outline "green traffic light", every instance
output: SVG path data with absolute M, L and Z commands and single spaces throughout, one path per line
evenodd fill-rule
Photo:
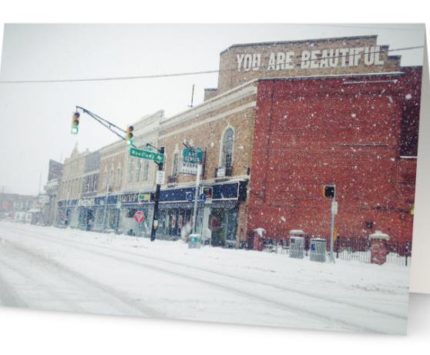
M 73 126 L 71 130 L 71 133 L 76 135 L 77 133 L 78 135 L 79 130 L 78 126 Z

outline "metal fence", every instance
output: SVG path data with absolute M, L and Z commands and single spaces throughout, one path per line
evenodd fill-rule
M 334 244 L 334 254 L 337 259 L 356 261 L 367 263 L 371 263 L 370 241 L 366 238 L 356 238 L 338 237 Z M 405 242 L 387 241 L 386 245 L 389 252 L 387 255 L 387 263 L 405 266 L 409 266 L 412 246 L 410 242 Z M 289 254 L 290 242 L 289 238 L 277 239 L 265 238 L 263 241 L 263 251 L 284 254 Z M 310 244 L 311 238 L 317 238 L 317 236 L 313 236 L 305 235 L 305 256 L 309 256 Z M 330 244 L 328 238 L 318 236 L 318 238 L 322 238 L 327 240 L 327 252 L 329 252 L 329 246 Z

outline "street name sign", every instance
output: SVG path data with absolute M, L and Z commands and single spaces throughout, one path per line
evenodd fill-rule
M 203 150 L 200 148 L 186 148 L 182 150 L 183 163 L 201 164 L 203 161 Z
M 152 160 L 157 163 L 163 163 L 164 161 L 164 155 L 161 154 L 153 151 L 137 149 L 138 148 L 130 148 L 129 151 L 130 156 L 136 157 L 149 160 Z

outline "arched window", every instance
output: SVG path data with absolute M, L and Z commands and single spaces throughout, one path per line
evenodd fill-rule
M 227 170 L 231 170 L 232 164 L 233 154 L 234 132 L 233 128 L 229 127 L 230 128 L 227 128 L 225 132 L 222 140 L 221 159 L 221 166 L 225 168 L 227 172 Z

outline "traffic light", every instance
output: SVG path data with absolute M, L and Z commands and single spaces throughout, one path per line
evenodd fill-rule
M 71 132 L 73 134 L 78 134 L 79 130 L 79 120 L 80 116 L 79 112 L 75 112 L 73 115 L 72 119 L 72 123 Z
M 132 145 L 133 141 L 133 133 L 132 133 L 134 129 L 134 127 L 132 126 L 128 126 L 127 130 L 125 131 L 127 132 L 126 135 L 127 143 L 128 145 Z
M 323 196 L 326 198 L 334 199 L 336 194 L 336 186 L 334 185 L 323 185 Z

